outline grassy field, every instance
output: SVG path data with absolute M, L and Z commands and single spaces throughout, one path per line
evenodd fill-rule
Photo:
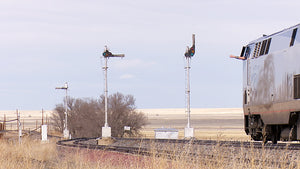
M 57 147 L 54 140 L 52 140 L 48 143 L 42 143 L 39 141 L 23 137 L 22 144 L 5 140 L 0 140 L 0 169 L 14 168 L 15 169 L 31 169 L 35 168 L 44 169 L 97 169 L 154 169 L 160 168 L 187 169 L 193 169 L 197 168 L 206 169 L 224 169 L 231 168 L 240 169 L 249 168 L 253 169 L 270 168 L 299 168 L 300 162 L 298 151 L 292 152 L 285 150 L 272 150 L 272 151 L 265 149 L 224 147 L 217 145 L 209 147 L 203 146 L 197 149 L 198 156 L 192 158 L 186 157 L 187 153 L 191 151 L 192 146 L 186 145 L 179 153 L 175 151 L 176 147 L 170 147 L 171 151 L 173 148 L 177 156 L 171 159 L 163 156 L 157 157 L 155 153 L 150 156 L 139 156 L 120 153 L 95 150 L 91 150 L 72 148 L 64 148 Z

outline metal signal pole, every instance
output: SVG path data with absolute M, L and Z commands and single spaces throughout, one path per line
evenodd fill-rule
M 187 103 L 186 107 L 187 119 L 187 125 L 185 129 L 185 137 L 188 138 L 194 137 L 194 129 L 190 127 L 190 93 L 190 65 L 191 57 L 193 57 L 195 53 L 195 34 L 193 34 L 192 37 L 193 44 L 191 48 L 187 47 L 187 52 L 186 50 L 185 56 L 187 61 L 185 69 L 186 69 L 186 81 L 187 79 L 186 86 L 186 97 Z
M 187 128 L 190 128 L 190 74 L 189 72 L 191 67 L 190 66 L 190 59 L 192 58 L 188 57 L 185 59 L 187 60 L 186 73 L 187 79 L 186 86 L 187 84 L 186 88 L 186 92 L 187 106 L 186 104 L 187 108 L 186 109 L 188 118 L 187 121 Z
M 64 137 L 64 138 L 68 139 L 70 136 L 69 137 L 69 132 L 67 124 L 67 116 L 68 118 L 67 109 L 68 109 L 67 106 L 68 108 L 67 101 L 67 96 L 68 84 L 66 81 L 65 84 L 63 87 L 57 87 L 54 89 L 61 89 L 66 91 L 65 99 L 64 103 L 65 107 L 65 113 L 64 111 L 65 116 L 64 129 L 63 133 Z
M 126 55 L 122 54 L 112 54 L 108 49 L 106 45 L 105 47 L 105 52 L 104 50 L 103 55 L 105 59 L 105 66 L 103 67 L 105 75 L 105 91 L 104 89 L 105 95 L 105 123 L 103 128 L 102 126 L 102 138 L 110 138 L 111 136 L 111 129 L 108 124 L 108 88 L 107 77 L 107 73 L 108 65 L 107 67 L 108 58 L 111 57 L 123 57 Z
M 105 67 L 103 68 L 105 73 L 105 91 L 104 89 L 105 95 L 105 122 L 104 127 L 109 127 L 108 124 L 107 112 L 108 110 L 108 102 L 107 104 L 108 100 L 108 90 L 107 75 L 107 69 L 108 69 L 107 65 L 107 61 L 108 57 L 105 57 Z

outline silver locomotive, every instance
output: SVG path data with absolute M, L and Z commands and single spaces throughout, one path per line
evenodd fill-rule
M 287 141 L 300 140 L 300 55 L 300 25 L 299 24 L 270 35 L 266 35 L 251 42 L 243 48 L 240 56 L 235 58 L 243 59 L 243 99 L 244 121 L 245 132 L 250 135 L 253 140 L 266 142 L 271 141 L 276 144 L 278 140 Z

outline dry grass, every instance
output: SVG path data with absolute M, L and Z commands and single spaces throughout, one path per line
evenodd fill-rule
M 153 147 L 153 155 L 149 157 L 144 157 L 125 154 L 93 150 L 85 150 L 73 148 L 63 148 L 61 149 L 57 148 L 55 142 L 43 143 L 39 141 L 34 141 L 27 139 L 23 139 L 21 144 L 4 141 L 0 141 L 0 169 L 14 168 L 17 169 L 19 168 L 26 169 L 38 168 L 42 169 L 47 168 L 59 169 L 80 168 L 90 169 L 105 168 L 109 169 L 120 168 L 144 168 L 148 169 L 167 168 L 181 169 L 192 168 L 207 168 L 211 169 L 218 168 L 251 168 L 255 169 L 262 168 L 300 168 L 300 153 L 296 151 L 256 149 L 252 148 L 248 149 L 243 147 L 240 148 L 224 147 L 218 145 L 210 146 L 199 146 L 195 148 L 188 144 L 180 147 L 175 147 L 172 145 L 167 149 L 172 152 L 174 156 L 171 160 L 169 157 L 161 155 L 158 157 Z M 187 156 L 191 152 L 197 152 L 199 156 L 191 158 Z
M 50 168 L 55 169 L 83 169 L 117 168 L 109 163 L 101 163 L 101 164 L 96 161 L 89 161 L 87 151 L 82 152 L 78 149 L 70 150 L 64 149 L 58 150 L 55 140 L 48 143 L 42 143 L 39 141 L 28 139 L 22 139 L 22 143 L 20 144 L 16 141 L 0 140 L 0 169 L 6 169 L 10 168 L 17 169 L 46 169 Z
M 42 144 L 41 142 L 28 139 L 23 139 L 20 146 L 17 141 L 10 141 L 0 140 L 0 169 L 15 168 L 30 169 L 34 168 L 47 169 L 45 168 L 58 169 L 82 168 L 89 169 L 112 169 L 127 168 L 136 169 L 141 168 L 145 169 L 170 168 L 178 169 L 197 168 L 211 169 L 220 168 L 250 168 L 254 169 L 269 168 L 300 168 L 300 152 L 296 151 L 258 149 L 252 148 L 248 149 L 243 147 L 239 148 L 222 147 L 218 145 L 210 146 L 199 146 L 195 148 L 188 144 L 183 147 L 178 147 L 170 146 L 168 149 L 175 157 L 171 159 L 165 156 L 158 156 L 155 152 L 155 148 L 152 147 L 153 155 L 149 157 L 145 157 L 116 153 L 109 153 L 104 151 L 60 148 L 56 146 L 55 140 Z M 192 111 L 192 125 L 195 129 L 195 136 L 197 139 L 230 140 L 241 141 L 250 140 L 243 130 L 243 116 L 240 109 L 220 109 L 216 110 L 208 109 L 202 109 L 197 112 L 196 110 Z M 144 128 L 142 132 L 143 137 L 154 138 L 154 129 L 162 127 L 161 124 L 166 125 L 163 127 L 170 127 L 179 129 L 179 138 L 183 138 L 184 134 L 183 130 L 186 123 L 185 116 L 181 114 L 182 110 L 178 111 L 172 110 L 159 114 L 162 110 L 157 110 L 147 114 L 151 123 Z M 191 159 L 187 154 L 193 151 L 200 155 Z
M 23 139 L 22 143 L 20 146 L 17 141 L 9 142 L 5 141 L 7 140 L 1 140 L 0 143 L 0 160 L 1 168 L 40 168 L 45 165 L 46 165 L 46 162 L 50 161 L 56 157 L 56 155 L 57 157 L 55 144 L 41 144 L 40 142 L 30 141 L 26 139 Z

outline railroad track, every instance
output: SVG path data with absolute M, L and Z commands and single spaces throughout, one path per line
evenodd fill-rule
M 141 148 L 124 146 L 120 146 L 102 145 L 85 143 L 86 141 L 91 140 L 96 140 L 96 138 L 77 138 L 75 139 L 65 140 L 61 140 L 57 142 L 57 145 L 62 146 L 72 147 L 81 148 L 94 149 L 110 151 L 115 151 L 119 152 L 135 154 L 146 155 L 150 155 L 149 152 L 149 150 L 145 148 Z
M 265 149 L 298 150 L 300 150 L 300 143 L 280 143 L 276 144 L 268 143 L 264 145 L 260 142 L 253 142 L 227 141 L 205 140 L 197 140 L 193 139 L 189 140 L 185 139 L 150 139 L 128 138 L 113 138 L 118 142 L 131 142 L 151 144 L 155 143 L 164 144 L 188 144 L 194 146 L 194 145 L 203 146 L 214 146 L 231 147 L 235 147 L 237 148 L 242 147 L 246 148 Z M 87 141 L 91 140 L 95 140 L 98 138 L 75 138 L 77 139 L 63 140 L 57 141 L 57 145 L 63 146 L 74 147 L 93 149 L 97 149 L 113 151 L 126 151 L 127 148 L 129 153 L 130 152 L 136 153 L 137 152 L 150 151 L 146 148 L 139 145 L 138 147 L 134 146 L 130 147 L 131 146 L 113 145 L 98 145 L 95 143 L 91 143 Z
M 230 166 L 234 163 L 245 163 L 248 165 L 259 165 L 261 168 L 279 166 L 285 168 L 286 166 L 294 168 L 298 166 L 298 156 L 300 156 L 300 144 L 292 143 L 283 143 L 273 144 L 269 143 L 264 145 L 260 142 L 250 142 L 228 141 L 202 140 L 197 140 L 193 139 L 189 140 L 175 140 L 151 139 L 115 138 L 116 142 L 110 145 L 97 145 L 96 138 L 79 138 L 75 139 L 57 141 L 57 146 L 64 146 L 98 150 L 102 150 L 126 153 L 131 154 L 155 157 L 162 157 L 171 160 L 178 160 L 182 159 L 186 161 L 192 161 L 196 159 L 202 159 L 199 161 L 206 163 L 219 163 L 220 160 L 229 164 L 225 164 Z

